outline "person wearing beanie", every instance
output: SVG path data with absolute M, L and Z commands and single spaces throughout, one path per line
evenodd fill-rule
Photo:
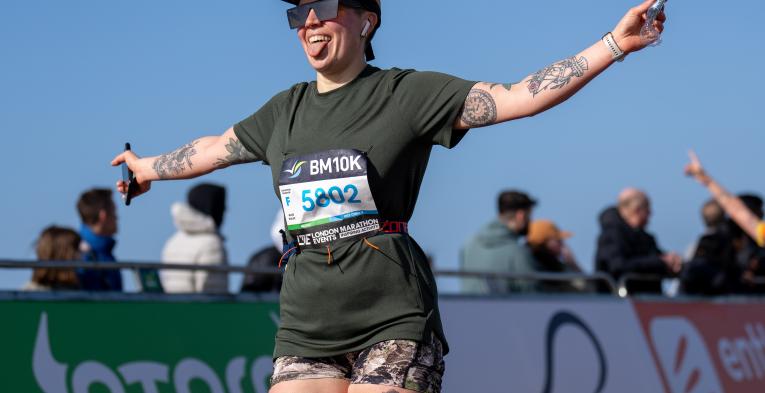
M 271 393 L 300 392 L 440 392 L 444 369 L 444 356 L 450 351 L 439 313 L 437 286 L 426 255 L 408 231 L 432 150 L 436 145 L 452 149 L 473 129 L 536 115 L 567 100 L 611 65 L 654 41 L 639 34 L 647 20 L 660 33 L 666 17 L 660 10 L 650 19 L 647 12 L 655 0 L 649 0 L 629 10 L 611 32 L 593 38 L 592 45 L 573 56 L 556 62 L 522 78 L 517 84 L 477 82 L 441 73 L 397 68 L 383 69 L 367 64 L 374 59 L 371 41 L 381 27 L 382 7 L 381 0 L 284 0 L 291 5 L 285 13 L 316 80 L 297 83 L 280 92 L 253 113 L 220 135 L 201 137 L 167 154 L 139 158 L 132 150 L 116 155 L 111 165 L 126 163 L 136 176 L 130 194 L 135 197 L 149 191 L 152 181 L 195 178 L 232 165 L 260 161 L 270 166 L 274 190 L 284 209 L 287 249 L 281 260 L 285 273 L 280 299 L 280 325 L 276 335 Z M 455 48 L 453 58 L 466 60 L 475 54 Z M 279 61 L 279 54 L 262 52 L 263 61 Z M 128 184 L 118 181 L 117 190 L 128 193 Z M 422 23 L 440 23 L 424 17 Z M 502 165 L 498 157 L 492 166 Z
M 228 265 L 228 260 L 223 238 L 220 234 L 220 228 L 223 222 L 226 193 L 224 187 L 207 183 L 194 186 L 188 193 L 186 203 L 178 202 L 172 205 L 171 212 L 177 231 L 166 243 L 162 252 L 162 263 L 202 265 Z M 163 270 L 160 275 L 164 290 L 168 293 L 193 293 L 224 294 L 228 293 L 228 275 L 224 273 L 211 273 L 199 271 Z
M 539 272 L 546 273 L 580 273 L 581 269 L 577 263 L 573 254 L 564 241 L 573 235 L 569 232 L 560 230 L 551 220 L 535 220 L 530 223 L 526 242 L 535 260 Z M 568 292 L 583 289 L 583 283 L 576 281 L 572 282 L 550 281 L 541 283 L 539 290 L 543 292 Z

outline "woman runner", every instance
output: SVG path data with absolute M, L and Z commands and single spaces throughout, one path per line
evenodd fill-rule
M 639 35 L 653 0 L 631 9 L 611 32 L 577 55 L 545 67 L 515 84 L 474 82 L 439 73 L 397 69 L 383 70 L 366 64 L 375 57 L 370 43 L 381 22 L 380 0 L 284 0 L 296 5 L 288 11 L 288 23 L 296 32 L 309 63 L 316 71 L 316 81 L 297 84 L 278 94 L 251 116 L 217 136 L 203 137 L 161 156 L 140 158 L 128 150 L 111 161 L 115 166 L 125 162 L 135 173 L 137 185 L 134 196 L 147 192 L 153 181 L 194 178 L 232 165 L 260 161 L 271 167 L 274 189 L 284 208 L 288 247 L 280 304 L 281 324 L 276 336 L 271 393 L 368 393 L 439 392 L 444 368 L 443 356 L 448 350 L 438 310 L 436 284 L 423 251 L 408 235 L 407 222 L 411 217 L 433 144 L 453 148 L 471 129 L 538 114 L 566 100 L 614 62 L 650 43 Z M 653 25 L 661 32 L 665 18 L 662 12 Z M 116 188 L 125 194 L 127 185 L 120 181 Z

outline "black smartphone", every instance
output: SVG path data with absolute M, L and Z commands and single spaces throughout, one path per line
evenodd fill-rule
M 124 161 L 121 165 L 122 173 L 122 179 L 127 185 L 127 191 L 124 198 L 126 207 L 130 205 L 133 192 L 135 188 L 134 179 L 134 174 L 130 169 Z M 125 143 L 125 151 L 130 151 L 131 147 L 130 143 Z

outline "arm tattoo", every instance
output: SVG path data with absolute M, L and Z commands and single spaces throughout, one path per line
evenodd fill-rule
M 197 152 L 194 146 L 199 142 L 195 141 L 185 145 L 170 153 L 164 154 L 157 158 L 153 165 L 153 168 L 159 177 L 159 178 L 164 180 L 173 178 L 182 175 L 186 170 L 186 166 L 187 164 L 189 169 L 193 168 L 191 157 L 197 153 Z
M 495 101 L 487 91 L 480 89 L 472 89 L 469 93 L 464 104 L 461 115 L 461 121 L 471 127 L 479 127 L 495 123 L 497 118 L 497 110 Z
M 256 161 L 257 157 L 246 149 L 240 141 L 236 138 L 229 138 L 229 142 L 225 147 L 229 154 L 224 158 L 218 158 L 214 165 L 220 168 L 228 166 Z
M 502 86 L 507 90 L 505 91 L 510 91 L 513 84 L 511 83 L 500 84 L 498 83 L 492 83 L 489 88 L 490 90 L 494 88 L 496 86 Z
M 528 85 L 528 90 L 534 96 L 543 91 L 548 89 L 552 90 L 561 88 L 567 85 L 573 77 L 582 77 L 588 68 L 588 61 L 584 56 L 578 58 L 574 57 L 560 61 L 541 70 L 532 75 L 530 79 L 526 81 Z

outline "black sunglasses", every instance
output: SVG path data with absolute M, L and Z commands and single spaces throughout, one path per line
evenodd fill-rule
M 320 21 L 324 21 L 333 19 L 337 17 L 339 4 L 352 8 L 364 8 L 360 2 L 352 0 L 321 0 L 294 7 L 287 10 L 288 21 L 291 29 L 296 29 L 305 25 L 306 21 L 311 10 L 313 9 L 317 17 Z

